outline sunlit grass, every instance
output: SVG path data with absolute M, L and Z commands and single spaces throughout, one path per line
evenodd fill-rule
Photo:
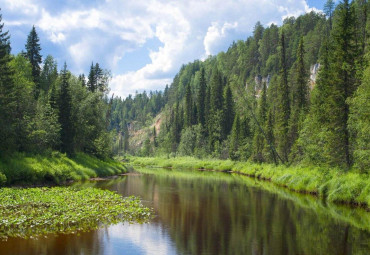
M 283 165 L 276 166 L 272 164 L 256 164 L 248 162 L 240 162 L 228 160 L 205 159 L 199 159 L 191 157 L 165 158 L 150 158 L 132 157 L 129 162 L 134 165 L 197 169 L 204 169 L 222 171 L 231 171 L 248 175 L 252 177 L 269 180 L 274 183 L 288 188 L 297 192 L 317 194 L 328 201 L 339 203 L 348 203 L 361 205 L 369 208 L 370 202 L 370 176 L 353 171 L 345 172 L 342 170 L 322 167 L 292 166 L 288 167 Z
M 125 166 L 120 162 L 109 159 L 102 160 L 79 152 L 74 158 L 69 158 L 64 154 L 55 152 L 50 155 L 28 155 L 20 153 L 17 153 L 2 159 L 0 159 L 0 185 L 25 184 L 42 184 L 49 183 L 60 184 L 72 180 L 85 180 L 94 177 L 101 177 L 113 175 L 126 172 Z

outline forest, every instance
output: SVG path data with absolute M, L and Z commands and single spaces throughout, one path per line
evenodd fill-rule
M 215 56 L 210 56 L 203 61 L 197 60 L 182 66 L 171 85 L 166 87 L 163 92 L 138 93 L 135 97 L 113 98 L 110 128 L 118 132 L 113 150 L 117 153 L 127 153 L 142 156 L 192 156 L 200 158 L 213 158 L 249 161 L 260 163 L 321 165 L 346 169 L 355 168 L 362 172 L 368 173 L 370 164 L 370 93 L 369 40 L 370 24 L 368 16 L 369 5 L 368 1 L 344 1 L 336 6 L 334 1 L 327 1 L 323 13 L 312 12 L 296 17 L 286 18 L 280 27 L 274 24 L 265 27 L 258 21 L 255 26 L 251 37 L 233 43 L 226 52 L 222 52 Z
M 29 153 L 50 155 L 55 150 L 72 157 L 81 152 L 101 158 L 111 158 L 115 155 L 164 156 L 192 156 L 200 158 L 218 158 L 261 163 L 326 165 L 346 169 L 355 168 L 368 173 L 370 156 L 369 79 L 369 2 L 360 0 L 343 2 L 335 6 L 334 1 L 326 1 L 324 13 L 312 12 L 296 17 L 286 18 L 280 27 L 274 24 L 264 27 L 259 21 L 255 24 L 252 35 L 245 40 L 234 42 L 226 52 L 183 65 L 170 84 L 162 91 L 138 92 L 125 98 L 109 96 L 110 71 L 100 67 L 98 63 L 91 63 L 89 75 L 74 75 L 69 71 L 65 62 L 60 69 L 52 55 L 40 56 L 41 45 L 35 26 L 31 30 L 26 41 L 24 51 L 17 55 L 11 55 L 10 35 L 0 20 L 0 131 L 0 150 L 2 157 L 16 153 Z

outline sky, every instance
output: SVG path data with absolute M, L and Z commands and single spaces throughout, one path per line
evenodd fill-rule
M 12 54 L 17 54 L 23 50 L 29 33 L 34 25 L 39 36 L 43 58 L 51 54 L 57 61 L 60 69 L 65 61 L 69 70 L 76 75 L 83 73 L 87 74 L 92 62 L 98 62 L 101 67 L 111 71 L 110 93 L 123 97 L 145 90 L 163 90 L 166 84 L 170 85 L 174 76 L 183 64 L 199 59 L 204 60 L 210 55 L 215 55 L 221 51 L 225 51 L 233 41 L 244 40 L 252 34 L 254 26 L 258 20 L 266 27 L 273 23 L 281 25 L 284 18 L 291 16 L 298 16 L 306 12 L 322 10 L 325 0 L 181 0 L 174 1 L 156 0 L 5 0 L 0 0 L 0 6 L 5 28 L 11 35 Z

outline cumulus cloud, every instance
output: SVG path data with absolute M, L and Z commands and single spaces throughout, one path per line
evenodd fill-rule
M 125 96 L 136 91 L 159 89 L 170 83 L 172 78 L 182 64 L 210 55 L 216 54 L 222 50 L 226 50 L 232 41 L 246 38 L 252 31 L 255 23 L 259 20 L 262 24 L 281 23 L 286 16 L 296 16 L 311 11 L 305 0 L 242 0 L 234 1 L 212 0 L 186 0 L 180 1 L 148 0 L 107 0 L 103 2 L 98 2 L 85 6 L 81 3 L 80 8 L 64 6 L 56 10 L 49 10 L 45 1 L 19 0 L 0 0 L 0 5 L 4 2 L 9 5 L 9 10 L 13 12 L 20 8 L 23 14 L 17 19 L 9 20 L 10 24 L 21 26 L 28 19 L 30 24 L 36 19 L 35 25 L 44 33 L 48 40 L 59 47 L 60 55 L 65 57 L 72 71 L 87 71 L 92 61 L 98 62 L 103 66 L 112 70 L 113 76 L 111 84 L 111 91 L 118 95 Z M 120 63 L 126 60 L 125 55 L 143 47 L 149 47 L 149 62 L 143 64 L 139 70 L 129 72 L 120 70 Z M 160 42 L 161 46 L 152 48 L 147 44 L 154 38 Z M 29 18 L 31 12 L 34 17 Z
M 222 42 L 223 39 L 227 37 L 227 32 L 228 34 L 229 30 L 235 29 L 239 25 L 237 24 L 239 23 L 235 22 L 233 24 L 229 23 L 228 22 L 224 23 L 222 27 L 216 22 L 215 22 L 209 27 L 203 42 L 205 50 L 207 56 L 212 54 L 212 53 L 220 51 L 219 47 Z

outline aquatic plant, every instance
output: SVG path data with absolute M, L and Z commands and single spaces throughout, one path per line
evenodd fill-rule
M 48 188 L 44 187 L 42 188 L 30 188 L 26 189 L 6 188 L 0 189 L 0 238 L 5 239 L 8 237 L 32 237 L 54 233 L 73 233 L 77 231 L 85 231 L 98 228 L 100 225 L 112 224 L 125 221 L 142 223 L 148 221 L 151 217 L 152 211 L 148 208 L 143 206 L 139 198 L 129 197 L 124 198 L 120 195 L 111 191 L 92 188 L 79 189 L 68 187 L 58 187 Z

